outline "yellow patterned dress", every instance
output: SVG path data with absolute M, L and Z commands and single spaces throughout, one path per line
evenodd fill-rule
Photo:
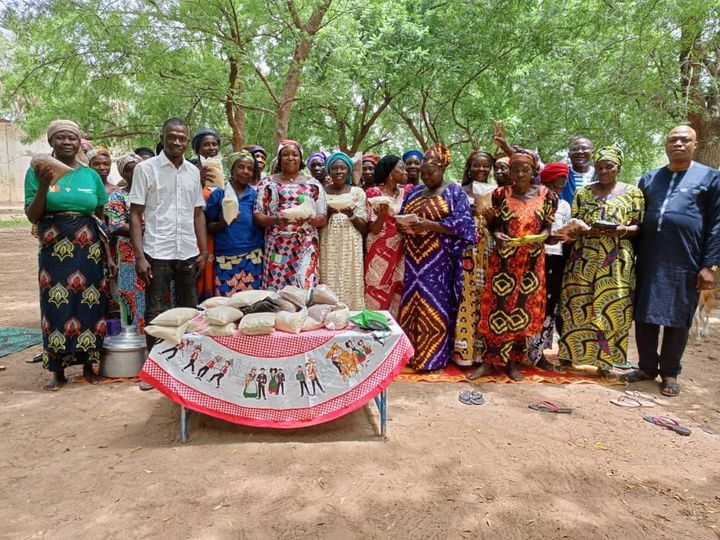
M 628 336 L 632 321 L 635 284 L 635 255 L 631 240 L 613 237 L 590 238 L 581 236 L 575 243 L 566 265 L 559 305 L 562 328 L 558 358 L 576 364 L 590 364 L 605 369 L 610 368 L 612 364 L 625 362 L 627 357 Z M 601 198 L 595 195 L 589 185 L 576 191 L 572 212 L 572 216 L 590 224 L 601 219 L 628 226 L 641 222 L 644 206 L 643 194 L 637 187 L 619 182 L 608 196 Z

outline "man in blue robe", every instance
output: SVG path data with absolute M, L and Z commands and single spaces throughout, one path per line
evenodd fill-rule
M 576 190 L 593 182 L 595 175 L 595 170 L 592 164 L 592 158 L 594 151 L 594 146 L 591 140 L 585 137 L 578 136 L 571 139 L 568 155 L 570 162 L 568 180 L 561 194 L 561 198 L 566 201 L 572 206 L 574 195 Z
M 669 132 L 665 149 L 670 164 L 644 174 L 638 185 L 645 197 L 645 214 L 640 230 L 637 255 L 637 283 L 634 313 L 636 342 L 639 356 L 639 369 L 623 377 L 627 381 L 653 380 L 660 374 L 662 395 L 671 397 L 679 395 L 680 389 L 677 379 L 681 371 L 681 361 L 687 342 L 700 291 L 714 288 L 713 270 L 720 262 L 720 171 L 692 161 L 697 142 L 695 130 L 687 126 L 678 126 Z M 664 327 L 662 345 L 658 352 L 660 327 Z

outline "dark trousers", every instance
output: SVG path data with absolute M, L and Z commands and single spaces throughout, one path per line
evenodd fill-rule
M 681 372 L 681 360 L 688 341 L 690 328 L 663 327 L 663 338 L 659 354 L 658 351 L 660 326 L 648 323 L 635 321 L 635 335 L 639 358 L 638 368 L 644 373 L 655 378 L 658 374 L 662 377 L 677 377 Z
M 146 254 L 145 256 L 151 266 L 153 278 L 145 291 L 146 304 L 145 315 L 145 320 L 150 321 L 164 311 L 173 307 L 170 286 L 173 281 L 175 287 L 176 307 L 187 307 L 194 308 L 197 304 L 197 284 L 195 280 L 194 269 L 195 258 L 184 260 L 160 260 L 151 258 Z M 156 338 L 146 334 L 147 349 L 148 353 L 155 344 Z

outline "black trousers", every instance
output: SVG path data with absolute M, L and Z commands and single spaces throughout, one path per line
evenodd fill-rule
M 164 311 L 173 307 L 196 307 L 198 298 L 197 285 L 194 274 L 195 257 L 185 260 L 165 260 L 153 259 L 146 254 L 145 256 L 151 266 L 153 278 L 145 291 L 146 303 L 145 318 L 148 322 Z M 156 338 L 146 334 L 147 351 L 150 351 L 156 342 Z M 175 300 L 175 306 L 172 305 L 171 292 L 171 282 L 174 282 Z
M 658 349 L 660 326 L 648 323 L 635 321 L 635 335 L 639 358 L 638 366 L 641 371 L 650 376 L 656 377 L 659 373 L 660 377 L 677 377 L 681 372 L 681 360 L 688 341 L 690 328 L 663 327 L 663 337 L 660 352 Z

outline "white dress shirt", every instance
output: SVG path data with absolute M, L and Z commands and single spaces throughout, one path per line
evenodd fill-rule
M 129 198 L 130 203 L 144 206 L 143 214 L 145 226 L 143 241 L 143 251 L 152 258 L 163 260 L 187 260 L 199 254 L 194 226 L 194 208 L 205 206 L 199 171 L 195 166 L 186 160 L 177 169 L 162 151 L 158 156 L 138 163 L 133 174 L 133 181 Z

